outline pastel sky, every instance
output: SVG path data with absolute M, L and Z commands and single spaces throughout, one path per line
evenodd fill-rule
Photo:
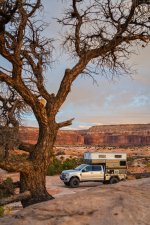
M 71 91 L 65 103 L 58 114 L 57 121 L 61 121 L 72 118 L 75 118 L 72 126 L 68 127 L 68 129 L 85 129 L 91 126 L 99 124 L 127 124 L 150 123 L 150 45 L 145 48 L 139 48 L 138 54 L 131 57 L 129 61 L 130 65 L 134 65 L 135 72 L 131 77 L 127 76 L 121 76 L 113 80 L 104 78 L 100 75 L 97 80 L 97 85 L 93 84 L 92 80 L 88 77 L 79 76 L 77 80 L 73 83 Z M 60 32 L 61 30 L 61 26 L 57 24 L 56 20 L 52 19 L 62 15 L 65 4 L 63 1 L 57 0 L 52 0 L 50 1 L 44 0 L 44 8 L 45 6 L 43 17 L 50 24 L 46 31 L 46 35 L 55 39 L 56 41 L 56 45 L 55 58 L 57 59 L 53 65 L 53 68 L 46 72 L 46 81 L 47 89 L 50 91 L 56 92 L 58 88 L 65 69 L 71 67 L 72 63 L 69 57 L 60 50 L 58 43 L 61 38 Z M 38 126 L 33 116 L 29 115 L 25 119 L 25 125 L 30 126 Z

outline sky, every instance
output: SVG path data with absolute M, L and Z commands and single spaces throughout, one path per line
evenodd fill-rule
M 121 76 L 113 80 L 104 78 L 100 75 L 97 79 L 97 84 L 93 84 L 92 80 L 88 77 L 79 76 L 72 86 L 71 91 L 66 101 L 60 110 L 57 117 L 57 121 L 63 121 L 68 119 L 75 118 L 73 122 L 72 126 L 65 128 L 68 129 L 87 129 L 92 126 L 96 125 L 127 124 L 141 124 L 150 123 L 150 45 L 144 48 L 139 48 L 138 54 L 131 57 L 129 61 L 130 65 L 134 66 L 135 73 L 131 76 Z M 55 55 L 56 60 L 51 69 L 46 72 L 46 83 L 48 91 L 56 93 L 63 75 L 66 68 L 71 68 L 72 63 L 67 55 L 63 54 L 58 45 L 58 39 L 61 39 L 60 30 L 61 32 L 61 27 L 54 18 L 62 16 L 64 6 L 60 0 L 54 0 L 48 1 L 44 0 L 44 12 L 43 17 L 49 24 L 45 34 L 50 37 L 54 38 L 56 40 Z M 29 126 L 37 126 L 35 118 L 29 114 L 24 119 L 24 125 Z

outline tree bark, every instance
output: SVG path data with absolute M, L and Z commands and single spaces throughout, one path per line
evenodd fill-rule
M 43 165 L 39 165 L 39 168 L 35 168 L 34 170 L 30 171 L 31 172 L 27 174 L 25 173 L 20 173 L 20 179 L 21 183 L 20 187 L 20 191 L 23 192 L 26 190 L 29 190 L 31 194 L 30 198 L 21 200 L 21 202 L 23 207 L 27 207 L 27 206 L 41 202 L 50 200 L 55 199 L 47 192 L 46 187 L 46 175 L 44 170 L 43 169 Z
M 22 200 L 21 202 L 23 206 L 24 207 L 44 201 L 55 199 L 47 192 L 46 187 L 46 178 L 47 170 L 51 160 L 52 160 L 53 148 L 54 142 L 56 138 L 57 132 L 54 125 L 54 127 L 53 128 L 52 125 L 45 127 L 45 126 L 40 129 L 38 141 L 36 146 L 34 150 L 30 153 L 30 157 L 29 158 L 32 162 L 32 170 L 30 167 L 29 171 L 27 167 L 27 170 L 20 173 L 20 192 L 30 191 L 31 195 L 31 197 L 27 199 Z

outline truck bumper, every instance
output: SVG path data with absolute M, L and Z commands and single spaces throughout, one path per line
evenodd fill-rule
M 64 177 L 61 175 L 60 174 L 60 179 L 64 182 L 69 182 L 70 178 L 66 177 Z

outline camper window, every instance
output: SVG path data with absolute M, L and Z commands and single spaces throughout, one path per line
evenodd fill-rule
M 120 161 L 120 166 L 126 166 L 126 161 Z
M 99 155 L 99 158 L 106 158 L 106 155 Z
M 115 155 L 115 158 L 122 158 L 122 155 Z

